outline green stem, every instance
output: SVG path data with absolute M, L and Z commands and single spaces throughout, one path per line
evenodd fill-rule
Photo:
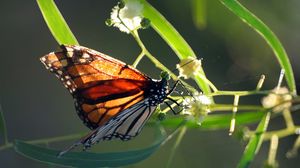
M 287 158 L 292 158 L 296 156 L 297 156 L 298 151 L 300 146 L 300 137 L 299 134 L 295 142 L 294 143 L 293 148 L 291 150 L 286 153 Z
M 277 135 L 273 135 L 271 138 L 269 150 L 268 161 L 268 165 L 274 165 L 275 167 L 276 163 L 276 155 L 278 147 L 278 137 Z
M 134 62 L 132 66 L 136 68 L 136 67 L 144 56 L 146 54 L 142 51 L 138 56 Z
M 270 140 L 273 135 L 277 135 L 279 137 L 277 138 L 282 138 L 288 136 L 296 134 L 296 132 L 299 128 L 300 130 L 300 126 L 296 126 L 293 128 L 287 128 L 279 130 L 266 132 L 264 135 L 264 141 L 266 141 Z
M 137 31 L 138 30 L 135 30 L 131 32 L 132 35 L 135 39 L 142 50 L 142 54 L 143 52 L 155 65 L 155 66 L 164 71 L 168 72 L 173 79 L 173 80 L 177 81 L 175 80 L 180 80 L 175 74 L 166 67 L 158 60 L 147 50 L 145 46 L 141 40 Z M 186 86 L 188 88 L 190 88 L 194 91 L 195 90 L 194 87 L 191 86 L 185 82 L 181 80 L 182 84 Z
M 287 109 L 283 111 L 283 116 L 286 123 L 287 128 L 294 128 L 295 125 L 294 124 L 293 119 L 289 110 Z
M 142 51 L 142 53 L 144 53 L 157 67 L 167 72 L 171 72 L 171 74 L 169 74 L 173 77 L 171 78 L 177 79 L 177 76 L 174 74 L 166 67 L 159 61 L 147 50 L 145 46 L 141 40 L 137 31 L 135 30 L 136 31 L 132 31 L 132 33 L 131 33 L 137 42 L 140 47 L 141 47 Z
M 270 93 L 272 91 L 267 90 L 263 91 L 252 90 L 254 91 L 218 91 L 210 94 L 207 96 L 236 96 L 234 95 L 243 96 L 253 95 L 255 94 L 260 95 L 258 94 L 266 95 Z
M 210 105 L 210 108 L 212 112 L 215 111 L 229 111 L 233 109 L 235 107 L 237 107 L 237 106 L 235 106 L 231 104 L 212 104 L 214 105 Z M 238 105 L 238 110 L 239 109 L 241 111 L 265 111 L 265 108 L 262 107 L 257 105 Z

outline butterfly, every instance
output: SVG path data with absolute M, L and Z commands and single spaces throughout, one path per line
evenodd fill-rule
M 152 79 L 136 69 L 118 60 L 97 51 L 82 46 L 74 45 L 60 45 L 61 51 L 52 52 L 40 58 L 45 67 L 56 75 L 70 92 L 73 97 L 77 114 L 86 126 L 92 130 L 90 133 L 63 151 L 58 154 L 61 156 L 78 145 L 83 145 L 85 150 L 94 144 L 104 140 L 110 140 L 113 138 L 118 138 L 122 140 L 129 140 L 138 135 L 146 122 L 159 104 L 163 103 L 175 86 L 170 89 L 168 84 L 169 76 L 167 73 L 163 73 L 161 80 Z

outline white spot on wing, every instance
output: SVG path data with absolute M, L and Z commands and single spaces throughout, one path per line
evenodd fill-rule
M 73 56 L 73 52 L 68 51 L 67 53 L 67 57 L 72 57 Z
M 62 75 L 62 71 L 60 70 L 59 70 L 56 72 L 60 75 Z
M 71 85 L 71 82 L 69 81 L 66 82 L 67 85 Z
M 80 64 L 81 63 L 85 63 L 87 61 L 84 59 L 79 59 Z
M 40 60 L 44 62 L 46 61 L 46 58 L 44 57 L 43 56 Z
M 89 54 L 85 53 L 82 55 L 82 58 L 90 58 Z

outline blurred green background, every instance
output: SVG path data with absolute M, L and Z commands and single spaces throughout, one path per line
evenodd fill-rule
M 72 99 L 68 92 L 53 74 L 49 73 L 39 61 L 40 57 L 58 48 L 58 45 L 49 31 L 35 1 L 11 1 L 1 1 L 0 12 L 1 16 L 1 34 L 0 99 L 7 125 L 9 138 L 12 142 L 14 139 L 31 140 L 49 137 L 60 136 L 74 133 L 88 131 L 76 115 Z M 254 89 L 261 74 L 266 74 L 266 82 L 263 88 L 270 89 L 276 86 L 280 70 L 271 50 L 262 38 L 233 14 L 218 1 L 206 1 L 206 27 L 198 28 L 193 21 L 194 17 L 195 0 L 180 1 L 168 0 L 160 1 L 150 0 L 149 2 L 167 18 L 191 46 L 198 56 L 203 59 L 203 66 L 208 78 L 221 90 L 249 90 Z M 131 36 L 120 32 L 115 28 L 108 28 L 104 22 L 110 15 L 110 11 L 117 1 L 108 1 L 91 0 L 79 1 L 65 0 L 56 2 L 59 8 L 80 44 L 107 54 L 131 64 L 139 53 L 139 48 Z M 176 168 L 191 167 L 206 167 L 210 168 L 229 167 L 235 167 L 239 160 L 245 145 L 233 137 L 228 136 L 228 130 L 210 131 L 201 131 L 193 129 L 187 132 L 175 155 L 172 166 Z M 271 0 L 255 0 L 249 1 L 243 0 L 239 1 L 261 19 L 272 29 L 282 42 L 291 60 L 295 75 L 297 86 L 299 88 L 300 78 L 299 56 L 300 50 L 299 44 L 300 38 L 300 15 L 299 11 L 300 1 L 296 0 L 285 1 Z M 141 36 L 147 47 L 159 60 L 171 69 L 175 69 L 175 64 L 179 61 L 176 56 L 161 38 L 151 29 L 141 30 Z M 17 154 L 10 148 L 9 150 L 0 151 L 0 167 L 47 167 L 47 165 L 31 160 Z M 153 130 L 147 127 L 139 137 L 130 142 L 113 141 L 97 145 L 97 151 L 115 151 L 124 150 L 131 146 L 136 148 L 147 145 L 147 138 Z M 174 138 L 146 160 L 130 167 L 165 167 L 171 148 L 174 143 Z M 277 157 L 281 167 L 293 168 L 300 164 L 299 157 L 288 159 L 284 155 L 292 146 L 296 136 L 291 136 L 281 140 Z M 159 78 L 159 71 L 146 57 L 138 67 L 143 72 L 154 78 Z M 265 142 L 251 167 L 262 167 L 262 163 L 266 160 L 268 151 L 268 143 Z M 271 121 L 271 128 L 279 128 L 284 126 L 280 118 L 279 118 Z M 60 149 L 72 142 L 64 142 L 51 146 Z M 242 100 L 241 103 L 258 102 L 257 100 Z M 231 99 L 219 99 L 223 102 L 232 102 Z

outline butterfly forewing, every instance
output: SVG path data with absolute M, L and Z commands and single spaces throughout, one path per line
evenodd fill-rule
M 89 128 L 94 129 L 102 125 L 119 112 L 131 106 L 144 98 L 144 91 L 151 81 L 151 79 L 135 69 L 134 69 L 122 62 L 99 52 L 80 46 L 62 46 L 62 51 L 53 52 L 41 58 L 41 61 L 45 64 L 46 68 L 55 73 L 72 94 L 75 100 L 75 104 L 78 115 Z

